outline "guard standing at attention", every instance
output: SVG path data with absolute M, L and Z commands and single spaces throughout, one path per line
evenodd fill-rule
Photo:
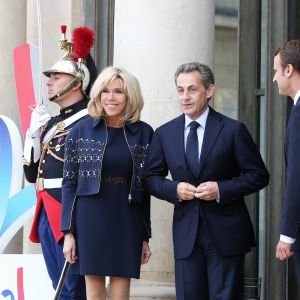
M 32 112 L 30 126 L 26 133 L 23 162 L 26 180 L 32 183 L 36 183 L 37 197 L 37 204 L 29 240 L 36 243 L 40 243 L 48 272 L 54 289 L 56 289 L 65 260 L 62 249 L 63 234 L 60 230 L 61 208 L 61 188 L 63 172 L 65 141 L 67 135 L 75 123 L 86 116 L 89 91 L 97 75 L 96 66 L 90 54 L 90 50 L 94 43 L 94 31 L 86 27 L 80 27 L 73 30 L 71 43 L 66 39 L 66 26 L 62 26 L 62 37 L 60 41 L 60 46 L 64 53 L 63 57 L 56 62 L 51 68 L 43 73 L 48 77 L 47 84 L 49 101 L 57 103 L 60 107 L 60 115 L 51 118 L 44 105 L 37 105 Z M 85 299 L 84 277 L 68 274 L 60 299 L 65 300 Z

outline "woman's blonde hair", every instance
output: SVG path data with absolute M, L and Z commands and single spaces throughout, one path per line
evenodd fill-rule
M 140 118 L 140 113 L 143 107 L 144 102 L 139 83 L 135 76 L 131 74 L 124 69 L 110 66 L 104 69 L 98 76 L 92 87 L 90 94 L 90 99 L 88 106 L 88 112 L 91 116 L 95 118 L 99 118 L 105 115 L 105 111 L 102 105 L 100 100 L 101 94 L 103 90 L 108 84 L 114 80 L 119 78 L 121 80 L 123 89 L 127 99 L 125 110 L 123 115 L 120 119 L 121 122 L 137 122 Z

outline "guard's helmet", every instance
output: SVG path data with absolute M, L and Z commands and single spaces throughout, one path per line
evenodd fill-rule
M 49 100 L 52 101 L 60 97 L 69 91 L 74 86 L 78 84 L 78 82 L 82 82 L 82 91 L 87 97 L 91 87 L 97 76 L 97 70 L 93 59 L 90 53 L 90 51 L 94 44 L 94 31 L 86 27 L 79 27 L 74 29 L 72 33 L 72 41 L 68 42 L 66 35 L 67 26 L 63 25 L 61 27 L 62 36 L 60 40 L 60 48 L 65 52 L 62 58 L 61 58 L 48 70 L 43 73 L 48 77 L 53 73 L 65 73 L 74 76 L 74 79 L 61 91 Z

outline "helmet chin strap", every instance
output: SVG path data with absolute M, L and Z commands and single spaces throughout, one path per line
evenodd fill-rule
M 54 101 L 59 98 L 66 94 L 68 92 L 80 82 L 81 82 L 81 79 L 76 76 L 75 76 L 70 83 L 66 84 L 68 85 L 60 91 L 54 96 L 50 98 L 49 97 L 49 101 Z

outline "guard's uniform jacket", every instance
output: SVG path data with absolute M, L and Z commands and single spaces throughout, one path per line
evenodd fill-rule
M 81 196 L 94 195 L 98 193 L 100 189 L 101 182 L 102 162 L 106 146 L 107 138 L 107 128 L 104 118 L 95 119 L 89 116 L 79 124 L 73 128 L 66 141 L 66 152 L 64 168 L 63 193 L 63 206 L 61 230 L 65 232 L 74 230 L 73 225 L 73 211 L 76 197 Z M 153 130 L 149 125 L 141 121 L 134 123 L 127 122 L 123 128 L 126 141 L 133 160 L 133 171 L 128 199 L 129 204 L 133 202 L 140 204 L 143 210 L 144 234 L 144 240 L 148 240 L 151 236 L 150 211 L 150 196 L 144 189 L 143 185 L 145 166 L 148 154 L 149 146 L 153 134 Z
M 24 164 L 24 169 L 26 180 L 32 183 L 36 183 L 37 197 L 37 202 L 35 214 L 29 238 L 33 242 L 39 243 L 40 239 L 38 233 L 39 214 L 43 204 L 52 231 L 57 243 L 63 237 L 63 233 L 60 230 L 61 208 L 61 184 L 63 175 L 63 171 L 65 144 L 66 136 L 77 121 L 87 115 L 86 105 L 88 100 L 84 99 L 83 100 L 61 110 L 59 115 L 51 119 L 42 130 L 41 139 L 41 153 L 40 160 L 35 163 Z

